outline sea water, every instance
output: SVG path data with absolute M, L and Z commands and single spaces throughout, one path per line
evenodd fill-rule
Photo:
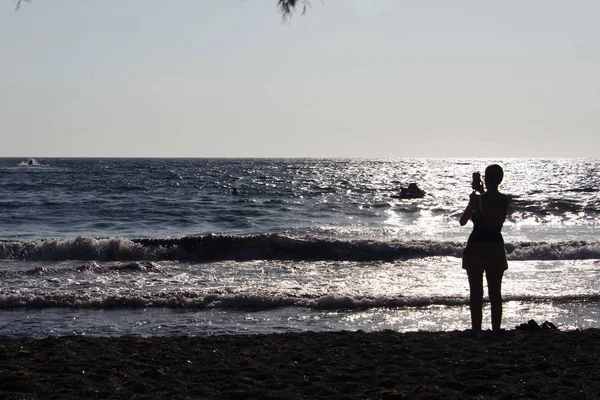
M 459 227 L 458 219 L 469 199 L 471 174 L 494 162 L 503 165 L 506 179 L 500 189 L 514 198 L 503 232 L 510 264 L 503 281 L 504 327 L 511 328 L 530 319 L 549 320 L 565 330 L 600 326 L 600 234 L 597 227 L 600 207 L 600 160 L 587 159 L 100 159 L 0 159 L 0 336 L 159 336 L 347 330 L 452 330 L 469 328 L 468 283 L 460 259 L 471 226 Z M 422 199 L 397 199 L 400 188 L 414 182 L 427 192 Z

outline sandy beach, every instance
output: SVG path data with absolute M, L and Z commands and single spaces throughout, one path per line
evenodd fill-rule
M 74 398 L 285 399 L 327 399 L 472 398 L 557 398 L 590 399 L 600 397 L 600 329 L 580 331 L 507 331 L 501 336 L 485 333 L 475 337 L 468 332 L 426 332 L 404 333 L 385 331 L 370 333 L 348 332 L 158 338 L 97 338 L 75 337 L 39 339 L 0 339 L 0 397 L 6 399 Z

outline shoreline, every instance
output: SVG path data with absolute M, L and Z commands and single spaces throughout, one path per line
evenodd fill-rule
M 528 331 L 510 330 L 498 335 L 487 332 L 476 336 L 467 331 L 401 333 L 389 330 L 366 333 L 362 331 L 287 333 L 278 334 L 140 338 L 136 337 L 103 338 L 78 336 L 40 339 L 0 337 L 0 397 L 8 399 L 35 398 L 117 398 L 285 399 L 346 398 L 351 399 L 450 398 L 598 398 L 600 385 L 600 328 L 568 331 Z

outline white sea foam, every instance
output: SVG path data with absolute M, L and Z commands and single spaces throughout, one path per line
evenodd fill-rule
M 167 260 L 212 261 L 223 260 L 250 260 L 267 259 L 376 261 L 439 256 L 451 256 L 460 257 L 464 246 L 463 242 L 439 242 L 428 240 L 415 240 L 409 241 L 395 240 L 385 241 L 363 240 L 329 240 L 318 238 L 298 238 L 273 234 L 271 235 L 214 235 L 168 239 L 142 239 L 110 238 L 102 239 L 86 237 L 80 237 L 73 239 L 44 239 L 32 241 L 0 241 L 0 259 L 43 261 L 78 260 L 93 261 L 144 261 Z M 509 260 L 543 260 L 600 259 L 600 242 L 572 241 L 560 242 L 525 242 L 507 243 L 506 247 Z

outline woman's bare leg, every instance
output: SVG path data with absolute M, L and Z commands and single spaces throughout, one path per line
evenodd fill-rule
M 488 286 L 488 292 L 491 305 L 491 313 L 492 331 L 498 331 L 501 329 L 502 311 L 502 305 L 501 284 L 504 271 L 486 271 L 486 278 Z
M 473 331 L 481 331 L 482 321 L 482 310 L 483 288 L 483 271 L 467 271 L 469 281 L 470 291 L 470 307 L 472 327 Z

